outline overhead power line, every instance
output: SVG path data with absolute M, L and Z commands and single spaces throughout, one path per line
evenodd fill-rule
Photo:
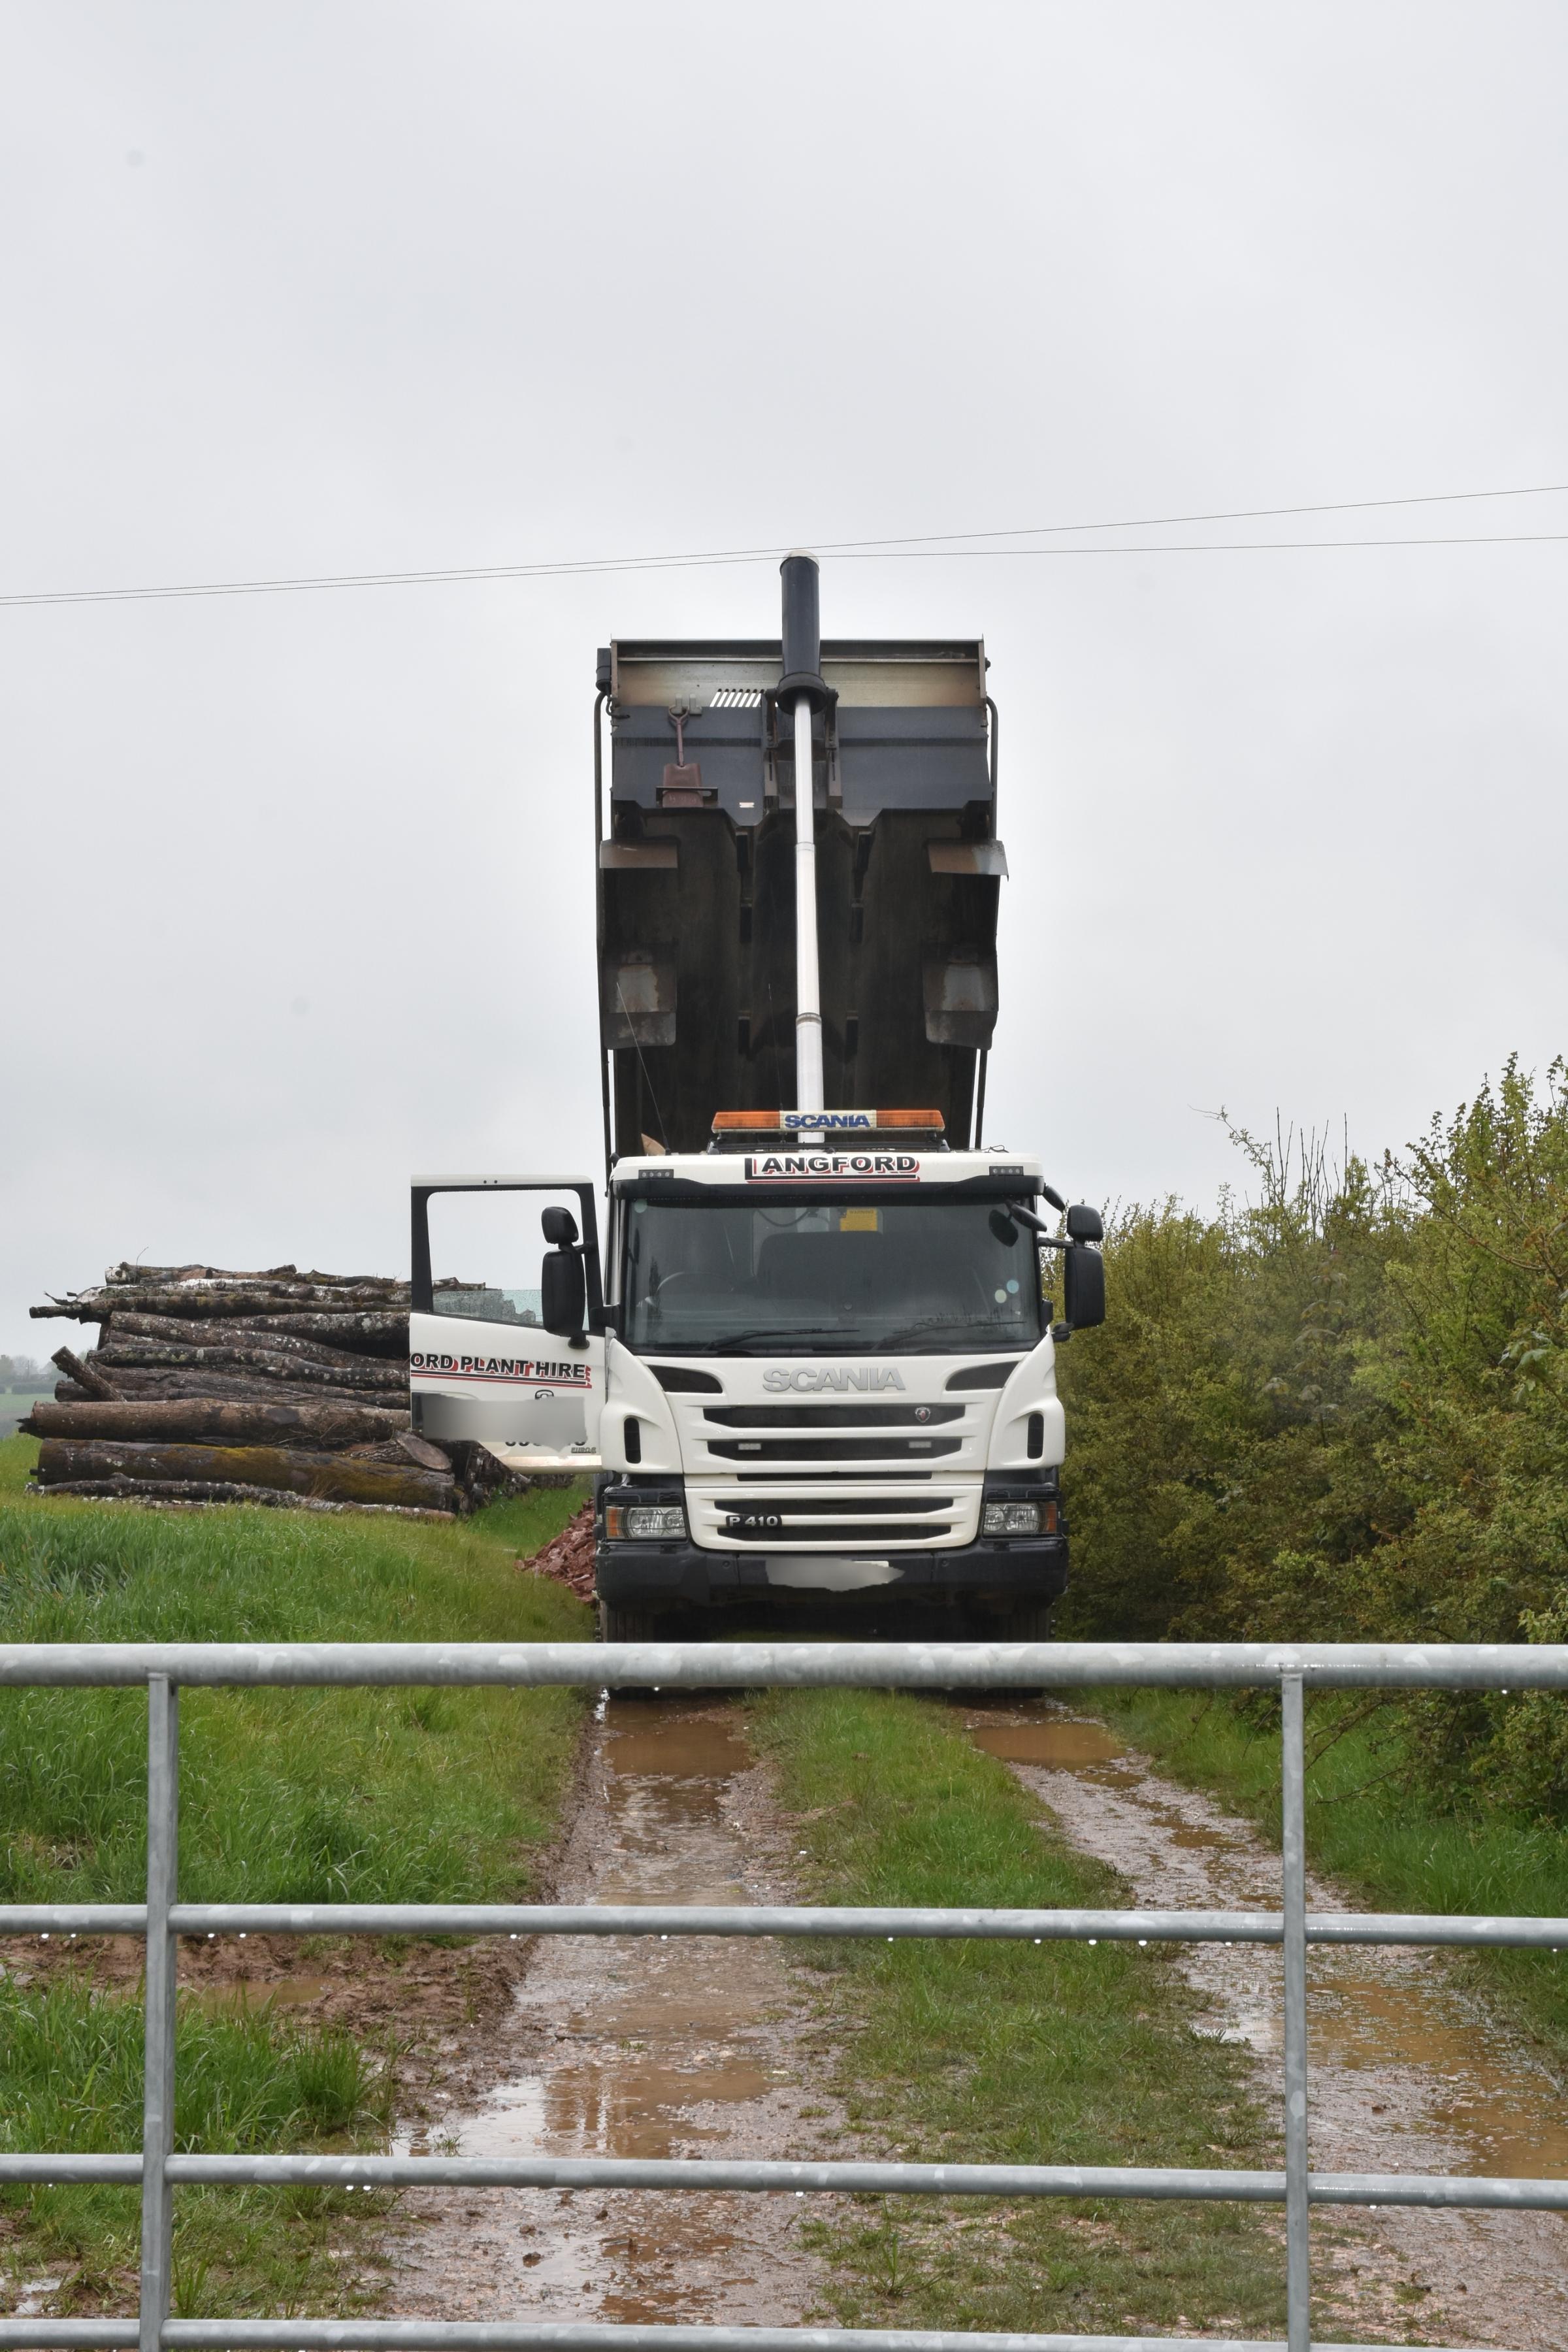
M 1566 483 L 1244 509 L 816 542 L 816 552 L 847 560 L 951 559 L 1003 555 L 1057 558 L 1559 543 L 1568 532 L 1158 543 L 1143 541 L 1060 546 L 1021 546 L 1003 541 L 1071 538 L 1088 533 L 1356 512 L 1482 500 L 1538 497 L 1568 491 Z M 36 606 L 139 602 L 306 593 L 328 590 L 490 582 L 736 565 L 778 560 L 789 551 L 783 544 L 637 556 L 541 561 L 520 563 L 184 583 L 153 585 L 0 593 L 0 606 Z

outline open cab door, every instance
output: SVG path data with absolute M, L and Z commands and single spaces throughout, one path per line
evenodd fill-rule
M 413 1429 L 437 1443 L 477 1442 L 523 1475 L 588 1474 L 599 1469 L 598 1433 L 605 1388 L 605 1318 L 594 1187 L 586 1177 L 451 1177 L 416 1178 L 412 1190 L 410 1370 Z M 449 1255 L 459 1273 L 436 1275 Z

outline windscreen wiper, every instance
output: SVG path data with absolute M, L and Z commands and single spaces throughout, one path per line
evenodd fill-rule
M 758 1342 L 778 1339 L 855 1339 L 842 1326 L 826 1327 L 762 1327 L 735 1334 L 726 1333 L 717 1336 L 708 1344 L 720 1351 L 731 1348 L 742 1348 Z
M 956 1326 L 941 1318 L 931 1318 L 906 1326 L 890 1333 L 881 1334 L 866 1343 L 870 1351 L 897 1348 L 933 1332 L 940 1332 L 947 1345 L 933 1352 L 965 1353 L 994 1348 L 995 1352 L 1027 1351 L 1034 1343 L 1026 1333 L 1002 1334 L 994 1325 Z

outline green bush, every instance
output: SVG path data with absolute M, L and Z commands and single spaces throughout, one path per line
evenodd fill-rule
M 1062 1630 L 1084 1636 L 1511 1642 L 1563 1638 L 1568 1617 L 1568 1070 L 1558 1062 L 1538 1084 L 1510 1061 L 1499 1082 L 1374 1171 L 1352 1158 L 1332 1170 L 1321 1147 L 1235 1134 L 1251 1166 L 1255 1200 L 1226 1198 L 1206 1220 L 1173 1202 L 1121 1215 L 1107 1240 L 1110 1320 L 1064 1355 L 1060 1373 L 1071 1438 L 1065 1484 L 1075 1536 L 1075 1580 Z M 1497 1696 L 1400 1702 L 1394 1713 L 1426 1787 L 1556 1822 L 1568 1819 L 1568 1729 L 1555 1703 Z

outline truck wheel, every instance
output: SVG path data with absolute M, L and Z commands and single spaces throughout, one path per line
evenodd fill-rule
M 1018 1643 L 1045 1643 L 1053 1639 L 1054 1603 L 1048 1601 L 1026 1601 L 1015 1605 L 1003 1619 L 996 1638 Z
M 616 1605 L 601 1601 L 598 1605 L 598 1631 L 601 1643 L 641 1643 L 659 1639 L 659 1630 L 654 1615 L 648 1610 Z

